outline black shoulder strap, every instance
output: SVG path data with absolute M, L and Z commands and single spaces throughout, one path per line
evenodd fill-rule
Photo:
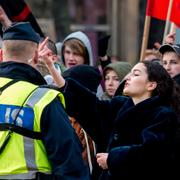
M 14 79 L 12 80 L 6 84 L 4 86 L 0 87 L 0 94 L 8 87 L 15 83 L 19 81 L 20 80 Z
M 6 123 L 0 123 L 0 131 L 5 131 L 9 130 L 11 132 L 15 132 L 24 136 L 35 139 L 42 139 L 41 133 L 39 132 L 35 132 L 25 128 L 18 126 L 15 125 L 15 122 L 14 124 Z M 13 80 L 12 80 L 6 84 L 4 86 L 0 87 L 0 94 L 7 88 L 12 85 L 19 81 L 20 80 L 15 79 Z M 36 92 L 36 90 L 35 88 L 35 91 L 34 91 L 32 92 L 31 93 L 28 97 L 32 95 L 35 92 Z M 26 101 L 25 99 L 24 103 Z M 21 108 L 23 106 L 22 104 Z
M 33 139 L 37 139 L 41 140 L 42 138 L 42 136 L 40 132 L 35 132 L 25 128 L 19 126 L 13 125 L 15 124 L 5 123 L 0 123 L 0 131 L 5 131 L 9 130 L 13 132 L 15 132 L 19 134 Z
M 40 85 L 39 88 L 46 88 L 55 90 L 59 91 L 61 89 L 59 87 L 55 85 L 50 85 L 46 84 L 44 85 Z

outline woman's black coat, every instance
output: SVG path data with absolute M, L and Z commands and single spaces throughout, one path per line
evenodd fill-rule
M 168 106 L 166 102 L 158 97 L 153 97 L 143 101 L 136 105 L 135 106 L 131 98 L 122 96 L 116 97 L 109 101 L 101 101 L 92 93 L 72 79 L 69 79 L 64 89 L 64 93 L 66 101 L 66 106 L 68 113 L 77 119 L 85 130 L 93 139 L 99 148 L 98 152 L 108 152 L 109 154 L 107 161 L 108 166 L 108 170 L 103 170 L 100 179 L 104 180 L 108 179 L 109 180 L 139 179 L 143 179 L 172 177 L 173 164 L 173 159 L 172 155 L 173 151 L 173 141 L 176 128 L 177 117 L 172 109 Z

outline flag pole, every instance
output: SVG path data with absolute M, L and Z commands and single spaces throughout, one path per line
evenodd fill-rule
M 176 31 L 176 24 L 172 22 L 171 25 L 170 29 L 170 33 L 175 33 Z
M 165 38 L 168 33 L 169 26 L 170 22 L 170 17 L 172 8 L 173 0 L 170 0 L 169 3 L 167 15 L 166 20 L 165 28 L 163 38 L 163 43 L 162 44 L 166 43 L 165 42 Z
M 146 16 L 145 18 L 144 29 L 142 43 L 141 50 L 140 61 L 143 61 L 145 56 L 145 52 L 147 48 L 148 41 L 149 33 L 150 26 L 151 18 L 150 16 Z

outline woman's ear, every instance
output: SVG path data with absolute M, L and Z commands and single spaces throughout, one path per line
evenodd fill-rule
M 153 81 L 154 82 L 148 82 L 148 85 L 147 90 L 149 91 L 153 91 L 157 86 L 157 82 Z

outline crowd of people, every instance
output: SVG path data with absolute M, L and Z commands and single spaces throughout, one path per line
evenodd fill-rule
M 168 178 L 173 179 L 179 177 L 178 165 L 180 158 L 180 74 L 180 44 L 174 44 L 174 34 L 167 36 L 166 44 L 161 45 L 157 52 L 158 56 L 149 56 L 133 65 L 126 61 L 113 61 L 107 52 L 110 35 L 99 39 L 98 46 L 99 66 L 93 66 L 93 53 L 90 40 L 86 34 L 80 31 L 74 32 L 65 37 L 63 42 L 57 44 L 47 37 L 41 37 L 33 28 L 30 22 L 12 22 L 7 16 L 4 10 L 0 6 L 0 21 L 3 26 L 0 71 L 0 155 L 1 162 L 0 167 L 0 179 L 70 180 L 115 180 Z

